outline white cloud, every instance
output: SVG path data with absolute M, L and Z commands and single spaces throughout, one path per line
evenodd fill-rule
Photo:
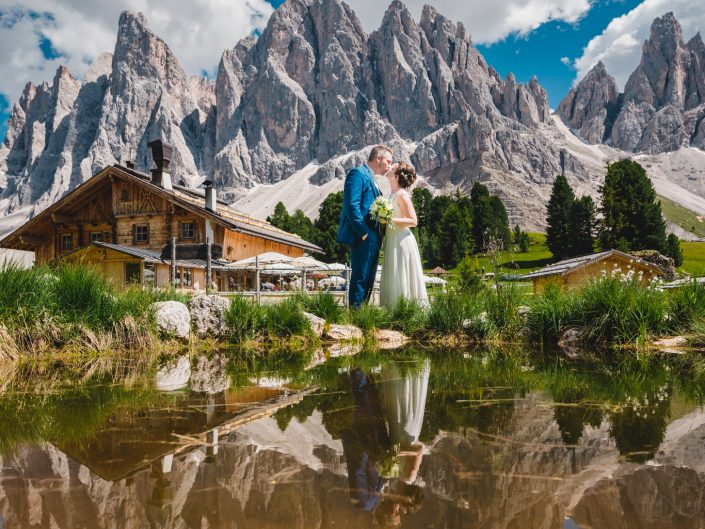
M 463 22 L 475 43 L 488 44 L 499 41 L 513 33 L 526 34 L 551 20 L 558 20 L 570 23 L 576 22 L 589 11 L 594 0 L 468 0 L 464 1 L 454 0 L 406 0 L 405 3 L 418 21 L 424 4 L 431 4 L 438 12 L 452 20 Z M 347 0 L 368 32 L 378 28 L 389 3 L 385 1 L 373 0 Z
M 565 56 L 560 59 L 561 63 L 567 66 L 570 66 L 571 64 L 571 60 L 566 56 Z
M 643 42 L 648 39 L 651 25 L 654 19 L 661 16 L 667 12 L 672 11 L 682 27 L 685 42 L 700 30 L 705 28 L 705 11 L 701 3 L 690 0 L 645 0 L 640 5 L 624 15 L 613 19 L 604 31 L 590 41 L 583 51 L 583 55 L 574 62 L 577 73 L 576 82 L 582 79 L 597 62 L 602 60 L 608 72 L 616 79 L 618 85 L 622 90 L 630 74 L 640 63 Z
M 120 12 L 124 10 L 141 11 L 146 15 L 150 29 L 165 40 L 188 72 L 214 71 L 223 51 L 234 46 L 238 40 L 256 29 L 263 29 L 274 8 L 264 0 L 186 0 L 179 2 L 165 2 L 158 0 L 113 0 L 109 2 L 90 0 L 21 0 L 0 0 L 0 92 L 12 102 L 17 101 L 26 82 L 51 81 L 58 65 L 65 64 L 74 76 L 82 77 L 90 62 L 104 51 L 113 51 Z M 42 38 L 48 38 L 61 57 L 47 61 L 39 47 Z

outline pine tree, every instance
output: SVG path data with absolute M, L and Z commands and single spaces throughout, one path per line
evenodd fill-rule
M 594 202 L 590 196 L 584 196 L 573 202 L 571 209 L 571 219 L 569 227 L 569 257 L 584 255 L 593 253 L 596 208 Z
M 600 241 L 602 249 L 638 250 L 653 249 L 664 252 L 666 248 L 665 222 L 662 215 L 661 206 L 651 182 L 642 166 L 631 160 L 624 160 L 608 165 L 604 186 L 599 187 L 602 197 L 602 205 L 600 209 L 603 219 L 600 234 Z
M 433 197 L 429 189 L 416 187 L 412 192 L 412 202 L 417 215 L 417 222 L 418 220 L 417 228 L 422 229 L 426 227 L 428 223 Z
M 573 191 L 564 175 L 558 175 L 555 179 L 547 208 L 547 246 L 557 260 L 563 259 L 571 255 L 571 216 L 575 199 Z
M 299 236 L 308 241 L 313 241 L 315 236 L 314 233 L 314 227 L 313 223 L 310 219 L 301 209 L 297 209 L 293 216 L 290 217 L 288 225 L 289 226 L 288 231 Z
M 509 226 L 507 211 L 500 197 L 496 195 L 491 195 L 488 202 L 490 215 L 489 234 L 494 240 L 500 242 L 502 249 L 508 249 L 511 242 L 511 234 Z
M 671 233 L 667 236 L 666 248 L 665 251 L 665 255 L 672 258 L 676 267 L 683 265 L 683 257 L 682 252 L 680 246 L 680 242 L 678 238 L 675 234 Z
M 488 188 L 479 182 L 475 182 L 471 190 L 470 199 L 472 207 L 472 235 L 475 251 L 480 252 L 484 251 L 486 247 L 486 237 L 491 224 L 491 211 L 489 202 L 490 196 Z
M 283 202 L 279 201 L 275 206 L 274 213 L 266 218 L 267 222 L 280 229 L 287 231 L 289 230 L 289 224 L 291 218 Z
M 337 234 L 338 226 L 343 204 L 343 191 L 329 194 L 320 206 L 318 217 L 314 223 L 314 229 L 315 233 L 313 242 L 320 246 L 325 253 L 321 260 L 328 262 L 333 262 L 346 263 L 348 250 L 346 246 L 337 242 Z

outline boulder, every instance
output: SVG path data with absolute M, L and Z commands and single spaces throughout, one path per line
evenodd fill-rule
M 184 340 L 188 340 L 190 336 L 190 329 L 191 317 L 187 306 L 183 303 L 176 301 L 155 302 L 152 306 L 154 311 L 156 324 L 161 333 L 169 336 L 173 336 Z
M 363 339 L 363 334 L 360 328 L 351 325 L 347 325 L 331 324 L 325 333 L 325 336 L 330 339 L 335 341 L 348 340 Z
M 303 312 L 303 314 L 309 321 L 314 332 L 318 337 L 322 337 L 324 333 L 325 321 L 324 319 L 317 316 L 308 312 Z
M 655 250 L 642 250 L 638 251 L 632 251 L 630 254 L 642 260 L 655 265 L 660 269 L 663 274 L 663 279 L 667 281 L 671 281 L 675 280 L 678 274 L 672 258 L 666 256 Z
M 379 329 L 374 332 L 374 338 L 377 344 L 380 349 L 396 349 L 406 344 L 409 339 L 406 335 L 398 331 L 386 329 Z
M 189 304 L 194 330 L 197 335 L 202 338 L 209 335 L 218 338 L 226 336 L 228 331 L 225 315 L 230 303 L 229 299 L 216 295 L 200 295 L 190 299 Z

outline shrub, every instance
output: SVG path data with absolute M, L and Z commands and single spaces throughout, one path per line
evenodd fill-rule
M 496 289 L 488 292 L 485 296 L 484 301 L 486 313 L 486 333 L 497 336 L 511 337 L 518 333 L 521 322 L 517 309 L 520 303 L 520 298 L 517 287 L 514 283 L 496 284 Z
M 609 343 L 624 344 L 644 341 L 649 334 L 660 333 L 664 331 L 665 302 L 663 293 L 654 289 L 643 286 L 636 278 L 605 277 L 590 282 L 579 294 L 579 306 L 578 310 L 587 333 L 587 340 L 593 343 Z
M 45 268 L 35 268 L 28 270 L 24 270 L 12 261 L 0 263 L 0 319 L 10 325 L 22 322 L 34 322 L 47 310 L 48 292 L 45 275 L 47 271 Z
M 470 294 L 466 292 L 455 290 L 449 290 L 433 297 L 431 303 L 428 313 L 428 326 L 429 330 L 439 333 L 451 333 L 462 332 L 464 328 L 463 324 L 466 319 L 470 320 L 472 326 L 474 322 L 481 322 L 480 314 L 481 308 L 479 297 Z
M 343 320 L 344 314 L 344 308 L 338 302 L 337 298 L 330 291 L 321 291 L 313 295 L 299 294 L 297 298 L 306 311 L 313 313 L 315 315 L 324 319 L 330 323 L 339 323 Z
M 230 306 L 226 312 L 225 317 L 228 328 L 230 332 L 230 337 L 233 342 L 245 341 L 255 339 L 262 333 L 265 316 L 264 308 L 253 302 L 241 296 L 236 296 L 231 301 Z
M 558 341 L 564 329 L 576 322 L 577 317 L 576 310 L 577 306 L 575 293 L 562 288 L 559 284 L 549 283 L 540 295 L 534 297 L 530 302 L 530 309 L 527 319 L 527 329 L 531 337 L 538 339 L 542 342 L 547 341 Z
M 74 323 L 83 323 L 92 328 L 106 329 L 112 326 L 117 306 L 117 299 L 113 292 L 113 288 L 99 272 L 91 268 L 73 265 L 64 265 L 55 270 L 55 280 L 49 281 L 50 287 L 50 302 L 51 310 L 63 321 Z
M 388 327 L 390 322 L 390 314 L 388 310 L 382 307 L 379 307 L 368 304 L 362 304 L 359 308 L 351 309 L 348 314 L 348 318 L 350 323 L 360 328 L 365 332 L 371 332 L 376 329 Z
M 677 331 L 682 331 L 688 329 L 694 321 L 705 317 L 705 285 L 696 282 L 692 282 L 679 288 L 671 290 L 668 294 L 668 326 L 670 330 Z
M 294 297 L 289 297 L 280 302 L 264 306 L 264 326 L 269 337 L 278 337 L 282 338 L 296 335 L 301 336 L 313 335 L 313 332 L 310 323 L 303 313 L 303 307 L 298 299 Z
M 403 332 L 408 335 L 412 335 L 420 331 L 425 327 L 427 319 L 427 315 L 423 307 L 417 302 L 401 297 L 396 303 L 389 313 L 390 327 L 396 330 Z

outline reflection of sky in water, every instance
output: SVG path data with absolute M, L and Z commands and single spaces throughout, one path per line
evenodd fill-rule
M 702 508 L 669 510 L 669 501 L 695 505 L 705 489 L 702 437 L 705 433 L 705 414 L 695 399 L 700 386 L 683 385 L 683 373 L 650 366 L 627 366 L 612 370 L 590 366 L 523 366 L 520 361 L 497 354 L 462 356 L 434 355 L 430 358 L 411 353 L 392 363 L 370 354 L 336 358 L 322 364 L 312 354 L 309 370 L 263 365 L 244 370 L 224 357 L 185 357 L 160 364 L 146 383 L 70 384 L 46 394 L 9 392 L 0 397 L 2 468 L 0 472 L 0 515 L 14 527 L 50 527 L 90 527 L 77 522 L 89 512 L 100 512 L 117 499 L 122 506 L 103 527 L 189 526 L 203 519 L 206 527 L 299 527 L 368 526 L 373 523 L 400 522 L 402 526 L 490 527 L 587 527 L 586 520 L 624 522 L 619 527 L 655 527 L 652 513 L 638 508 L 647 489 L 663 518 L 681 527 L 703 515 Z M 52 487 L 36 487 L 36 483 L 57 483 L 74 492 L 57 496 Z M 257 381 L 279 380 L 276 388 L 252 385 Z

